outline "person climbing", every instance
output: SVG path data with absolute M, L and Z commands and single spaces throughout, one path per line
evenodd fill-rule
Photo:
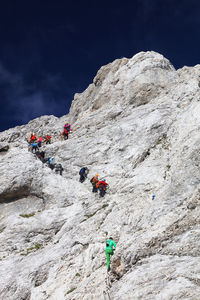
M 40 153 L 40 159 L 44 159 L 45 157 L 45 153 L 46 152 L 42 151 Z
M 57 165 L 56 163 L 55 170 L 56 174 L 59 172 L 62 177 L 62 173 L 64 169 L 63 168 L 61 164 L 59 162 Z
M 49 167 L 49 163 L 47 162 L 49 162 L 49 158 L 44 158 L 40 160 L 44 163 L 47 163 Z
M 54 165 L 54 161 L 53 163 L 54 158 L 53 157 L 49 157 L 47 162 L 49 167 L 53 170 L 55 166 Z
M 31 135 L 30 138 L 30 143 L 32 143 L 36 141 L 36 135 L 35 137 L 34 133 L 31 132 L 30 135 Z
M 64 130 L 65 128 L 68 132 L 69 134 L 71 130 L 71 124 L 70 126 L 69 122 L 66 122 L 65 126 L 64 124 Z
M 36 151 L 35 155 L 36 153 L 36 155 L 43 163 L 46 162 L 45 159 L 45 152 L 43 151 L 39 152 L 41 151 Z
M 110 270 L 110 256 L 114 254 L 114 250 L 116 249 L 116 243 L 114 242 L 112 237 L 111 237 L 107 240 L 106 245 L 105 252 L 107 260 L 107 272 L 111 271 Z
M 30 144 L 32 153 L 37 153 L 35 152 L 39 150 L 39 149 L 38 145 L 36 144 L 38 143 L 32 143 Z
M 65 130 L 62 132 L 62 134 L 64 138 L 64 140 L 67 140 L 68 138 L 68 133 L 67 129 L 63 129 Z
M 106 183 L 106 179 L 102 179 L 104 180 L 99 181 L 96 186 L 99 191 L 100 197 L 104 197 L 104 196 L 106 193 L 107 187 L 108 189 L 108 184 Z
M 79 172 L 80 178 L 80 182 L 83 183 L 87 177 L 88 173 L 89 173 L 89 169 L 86 167 L 85 167 L 81 168 L 81 170 Z
M 90 181 L 92 184 L 93 188 L 92 192 L 96 193 L 97 191 L 97 187 L 96 186 L 98 182 L 98 176 L 100 175 L 96 174 Z
M 43 139 L 41 136 L 40 136 L 36 142 L 37 142 L 38 147 L 41 147 Z
M 51 138 L 53 138 L 49 135 L 46 135 L 44 142 L 47 144 L 51 144 Z
M 64 130 L 62 134 L 63 134 L 64 138 L 64 140 L 68 139 L 69 134 L 71 130 L 71 126 L 68 121 L 64 126 Z

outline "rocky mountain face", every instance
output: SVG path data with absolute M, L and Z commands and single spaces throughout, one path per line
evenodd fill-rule
M 10 129 L 0 133 L 0 299 L 7 300 L 87 300 L 94 299 L 137 300 L 200 299 L 200 133 L 200 65 L 175 70 L 171 63 L 160 54 L 153 52 L 141 52 L 130 59 L 122 58 L 102 67 L 98 72 L 91 85 L 81 94 L 75 95 L 69 114 L 62 117 L 46 116 L 33 120 L 26 125 Z M 28 151 L 27 140 L 31 130 L 38 135 L 50 134 L 53 138 L 53 144 L 41 146 L 47 157 L 52 155 L 57 163 L 61 163 L 64 169 L 63 177 L 54 172 Z M 108 192 L 103 199 L 93 192 L 89 179 L 97 173 L 111 185 Z M 111 270 L 106 282 L 107 273 L 106 268 L 105 243 L 109 236 L 113 237 L 117 245 L 111 264 Z M 68 140 L 63 141 L 60 134 L 66 121 L 71 121 L 72 131 Z M 79 183 L 79 169 L 85 165 L 90 169 L 87 181 Z

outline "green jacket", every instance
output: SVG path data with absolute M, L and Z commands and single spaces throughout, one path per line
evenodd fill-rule
M 106 247 L 105 250 L 109 250 L 107 249 L 112 250 L 113 250 L 113 247 L 116 248 L 116 245 L 114 241 L 110 239 L 108 239 L 106 243 Z

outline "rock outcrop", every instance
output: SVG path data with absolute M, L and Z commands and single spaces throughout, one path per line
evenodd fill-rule
M 10 129 L 0 134 L 0 236 L 1 243 L 0 256 L 0 298 L 5 300 L 88 299 L 105 299 L 106 260 L 104 251 L 106 238 L 112 235 L 117 244 L 117 248 L 112 260 L 109 292 L 111 299 L 119 300 L 146 299 L 199 299 L 200 291 L 199 277 L 200 233 L 200 117 L 200 66 L 186 67 L 176 71 L 169 61 L 156 52 L 142 52 L 129 59 L 119 59 L 101 68 L 90 86 L 81 94 L 75 95 L 69 114 L 62 117 L 46 116 L 33 120 L 25 125 Z M 40 135 L 53 135 L 53 144 L 43 146 L 47 156 L 54 156 L 56 162 L 62 163 L 64 169 L 63 176 L 58 175 L 39 160 L 28 150 L 26 139 L 31 130 Z M 106 178 L 111 188 L 103 199 L 91 192 L 92 188 L 89 179 L 80 184 L 78 172 L 83 165 L 90 169 L 88 179 L 97 173 Z M 73 130 L 69 140 L 63 141 L 60 134 L 66 120 L 71 122 Z

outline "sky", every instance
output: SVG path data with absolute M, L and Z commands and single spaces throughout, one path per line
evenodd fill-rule
M 7 0 L 0 3 L 0 131 L 19 125 L 22 125 L 39 116 L 52 114 L 59 117 L 68 113 L 74 94 L 83 92 L 93 80 L 94 77 L 101 66 L 111 62 L 115 59 L 125 57 L 129 58 L 141 51 L 155 51 L 160 53 L 170 60 L 176 69 L 185 66 L 193 66 L 200 63 L 200 0 L 125 0 L 117 1 L 110 0 L 104 1 L 72 0 Z

